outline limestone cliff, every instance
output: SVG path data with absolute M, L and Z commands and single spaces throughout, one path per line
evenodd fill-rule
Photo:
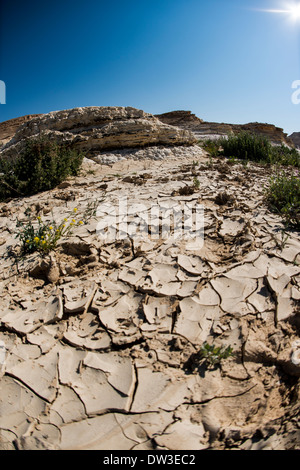
M 204 121 L 199 118 L 194 114 L 191 113 L 191 111 L 177 110 L 179 111 L 173 111 L 158 115 L 154 115 L 163 122 L 167 124 L 177 126 L 181 123 L 187 125 L 196 126 L 194 125 L 202 124 Z
M 108 149 L 131 148 L 155 145 L 191 145 L 197 141 L 194 134 L 188 130 L 163 123 L 152 115 L 141 110 L 130 107 L 84 107 L 48 113 L 30 120 L 18 128 L 14 136 L 2 149 L 1 155 L 8 158 L 15 158 L 19 151 L 21 151 L 27 138 L 43 135 L 47 135 L 54 138 L 59 142 L 66 142 L 71 143 L 79 150 L 84 152 L 89 157 L 97 155 L 101 151 Z
M 11 139 L 15 134 L 18 128 L 23 124 L 27 122 L 36 117 L 41 116 L 40 114 L 36 114 L 32 115 L 28 115 L 20 117 L 5 121 L 0 123 L 0 148 L 4 145 L 11 140 Z
M 242 131 L 248 131 L 260 135 L 269 139 L 272 143 L 277 144 L 284 144 L 289 146 L 294 147 L 294 143 L 289 138 L 287 134 L 283 130 L 283 129 L 271 124 L 254 122 L 255 123 L 250 123 L 242 125 L 232 125 L 233 131 L 235 133 Z
M 236 134 L 242 131 L 248 131 L 268 138 L 273 144 L 284 144 L 293 147 L 294 145 L 293 141 L 284 133 L 283 129 L 271 124 L 254 122 L 245 124 L 235 124 L 211 122 L 202 121 L 189 111 L 175 111 L 155 116 L 163 122 L 192 131 L 199 139 L 214 136 L 220 136 L 230 134 Z

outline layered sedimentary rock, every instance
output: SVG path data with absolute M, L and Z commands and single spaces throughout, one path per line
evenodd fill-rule
M 170 125 L 177 126 L 181 123 L 184 125 L 189 125 L 194 126 L 200 124 L 202 124 L 204 121 L 196 116 L 196 115 L 191 113 L 191 111 L 177 110 L 178 111 L 173 111 L 158 115 L 154 115 L 163 122 Z
M 289 139 L 293 141 L 294 145 L 298 148 L 300 148 L 300 132 L 296 132 L 292 133 L 289 137 Z
M 49 113 L 35 118 L 22 125 L 11 140 L 2 148 L 2 157 L 14 158 L 23 147 L 26 139 L 42 135 L 47 135 L 54 138 L 59 142 L 65 142 L 72 143 L 79 150 L 85 152 L 87 156 L 94 156 L 102 150 L 111 149 L 141 147 L 155 145 L 192 145 L 196 140 L 194 135 L 190 131 L 165 124 L 149 113 L 130 107 L 83 107 Z
M 88 157 L 94 157 L 107 150 L 115 150 L 129 148 L 141 149 L 154 145 L 170 146 L 175 145 L 191 145 L 198 139 L 215 137 L 247 131 L 266 137 L 274 144 L 283 144 L 291 146 L 300 146 L 300 133 L 294 133 L 289 137 L 282 129 L 270 124 L 255 123 L 241 124 L 232 124 L 203 121 L 190 111 L 179 110 L 153 116 L 141 110 L 129 107 L 86 107 L 41 114 L 29 115 L 17 118 L 0 123 L 0 155 L 13 159 L 22 149 L 27 138 L 47 134 L 62 142 L 72 142 L 79 149 L 85 152 Z
M 36 117 L 41 116 L 40 114 L 35 114 L 33 115 L 28 115 L 20 117 L 5 121 L 0 123 L 0 148 L 8 142 L 9 142 L 16 132 L 19 127 L 23 124 L 27 122 Z
M 274 144 L 284 144 L 292 147 L 294 146 L 293 139 L 289 138 L 282 128 L 276 127 L 275 125 L 255 122 L 246 124 L 235 124 L 211 122 L 207 122 L 200 119 L 189 111 L 175 111 L 155 116 L 162 121 L 162 122 L 188 130 L 192 131 L 199 139 L 214 136 L 219 136 L 231 134 L 236 134 L 242 131 L 247 131 L 267 138 Z
M 271 124 L 254 122 L 255 123 L 250 123 L 242 125 L 232 125 L 232 129 L 235 134 L 241 131 L 248 131 L 268 138 L 272 143 L 277 144 L 284 144 L 288 145 L 292 147 L 294 146 L 293 142 L 289 139 L 288 135 L 283 130 L 283 129 Z

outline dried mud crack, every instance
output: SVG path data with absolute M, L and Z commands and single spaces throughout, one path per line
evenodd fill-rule
M 147 450 L 156 449 L 187 450 L 228 449 L 300 449 L 300 352 L 299 317 L 300 245 L 298 233 L 286 230 L 280 218 L 266 210 L 262 189 L 269 179 L 265 168 L 249 164 L 246 172 L 240 163 L 226 164 L 219 158 L 211 162 L 197 145 L 189 147 L 153 147 L 135 152 L 131 159 L 127 151 L 124 159 L 108 166 L 89 161 L 84 162 L 82 174 L 54 190 L 0 204 L 1 273 L 0 286 L 0 448 L 5 449 L 117 449 Z M 17 259 L 16 223 L 28 206 L 36 216 L 61 219 L 76 207 L 78 212 L 91 214 L 86 223 L 76 229 L 73 236 L 61 240 L 49 257 L 36 253 Z M 172 235 L 165 238 L 162 216 L 148 218 L 153 207 L 173 211 L 170 226 L 173 231 L 185 221 L 172 207 L 182 204 L 203 205 L 204 227 L 204 245 L 198 246 Z M 232 348 L 232 355 L 213 365 L 200 359 L 199 353 L 204 343 Z M 99 229 L 110 235 L 111 228 L 122 231 L 128 229 L 127 235 L 121 240 L 99 238 Z M 108 223 L 116 206 L 120 216 L 112 225 Z M 132 236 L 137 227 L 148 235 L 142 239 Z M 157 153 L 157 159 L 147 160 L 149 153 Z M 127 199 L 126 212 L 120 202 Z M 160 236 L 151 238 L 153 231 Z

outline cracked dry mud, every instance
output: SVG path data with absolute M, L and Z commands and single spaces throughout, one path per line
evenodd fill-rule
M 19 199 L 0 205 L 1 250 L 0 313 L 1 376 L 0 383 L 0 445 L 2 449 L 73 449 L 140 450 L 161 449 L 182 450 L 227 449 L 300 449 L 299 387 L 300 367 L 299 312 L 300 250 L 299 233 L 290 231 L 284 236 L 282 220 L 267 210 L 263 201 L 263 187 L 268 179 L 268 168 L 251 165 L 229 164 L 217 159 L 211 162 L 198 146 L 166 151 L 160 160 L 122 160 L 109 167 L 85 160 L 81 176 L 69 180 L 58 188 L 26 199 Z M 96 234 L 96 226 L 104 228 L 112 214 L 111 209 L 123 195 L 128 197 L 128 216 L 133 229 L 139 224 L 148 231 L 147 216 L 153 204 L 167 208 L 177 202 L 202 204 L 204 209 L 204 245 L 200 249 L 177 237 L 136 239 L 130 234 L 122 240 L 104 240 Z M 62 239 L 51 257 L 34 254 L 16 262 L 16 219 L 23 217 L 26 207 L 46 219 L 61 220 L 76 207 L 81 214 L 92 204 L 99 205 L 97 216 L 93 216 L 69 238 Z M 233 348 L 233 355 L 213 367 L 200 358 L 199 352 L 204 342 Z M 184 196 L 181 187 L 192 187 L 195 176 L 201 184 Z M 120 216 L 118 228 L 124 230 L 124 219 Z

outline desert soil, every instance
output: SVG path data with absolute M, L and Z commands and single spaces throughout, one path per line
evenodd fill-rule
M 141 160 L 124 159 L 108 166 L 85 160 L 81 175 L 69 179 L 54 190 L 0 204 L 0 244 L 1 258 L 0 301 L 0 445 L 2 449 L 115 450 L 139 450 L 300 449 L 300 358 L 299 311 L 300 251 L 299 232 L 285 231 L 281 218 L 267 210 L 264 200 L 264 191 L 271 171 L 268 167 L 249 164 L 245 166 L 220 159 L 211 160 L 199 146 L 157 150 L 158 160 L 147 159 L 147 150 Z M 204 245 L 169 234 L 164 237 L 135 237 L 124 222 L 127 215 L 132 230 L 148 218 L 152 207 L 173 211 L 174 204 L 204 206 Z M 50 222 L 74 216 L 86 223 L 75 227 L 72 237 L 61 239 L 56 250 L 45 257 L 37 252 L 20 259 L 16 224 L 28 207 L 34 216 Z M 201 357 L 201 346 L 206 342 L 211 345 L 232 348 L 232 355 L 213 364 Z M 127 197 L 128 209 L 114 219 L 113 210 Z M 112 238 L 105 239 L 96 232 L 108 225 Z M 125 236 L 113 240 L 114 230 Z M 160 226 L 158 218 L 151 219 L 154 227 Z

